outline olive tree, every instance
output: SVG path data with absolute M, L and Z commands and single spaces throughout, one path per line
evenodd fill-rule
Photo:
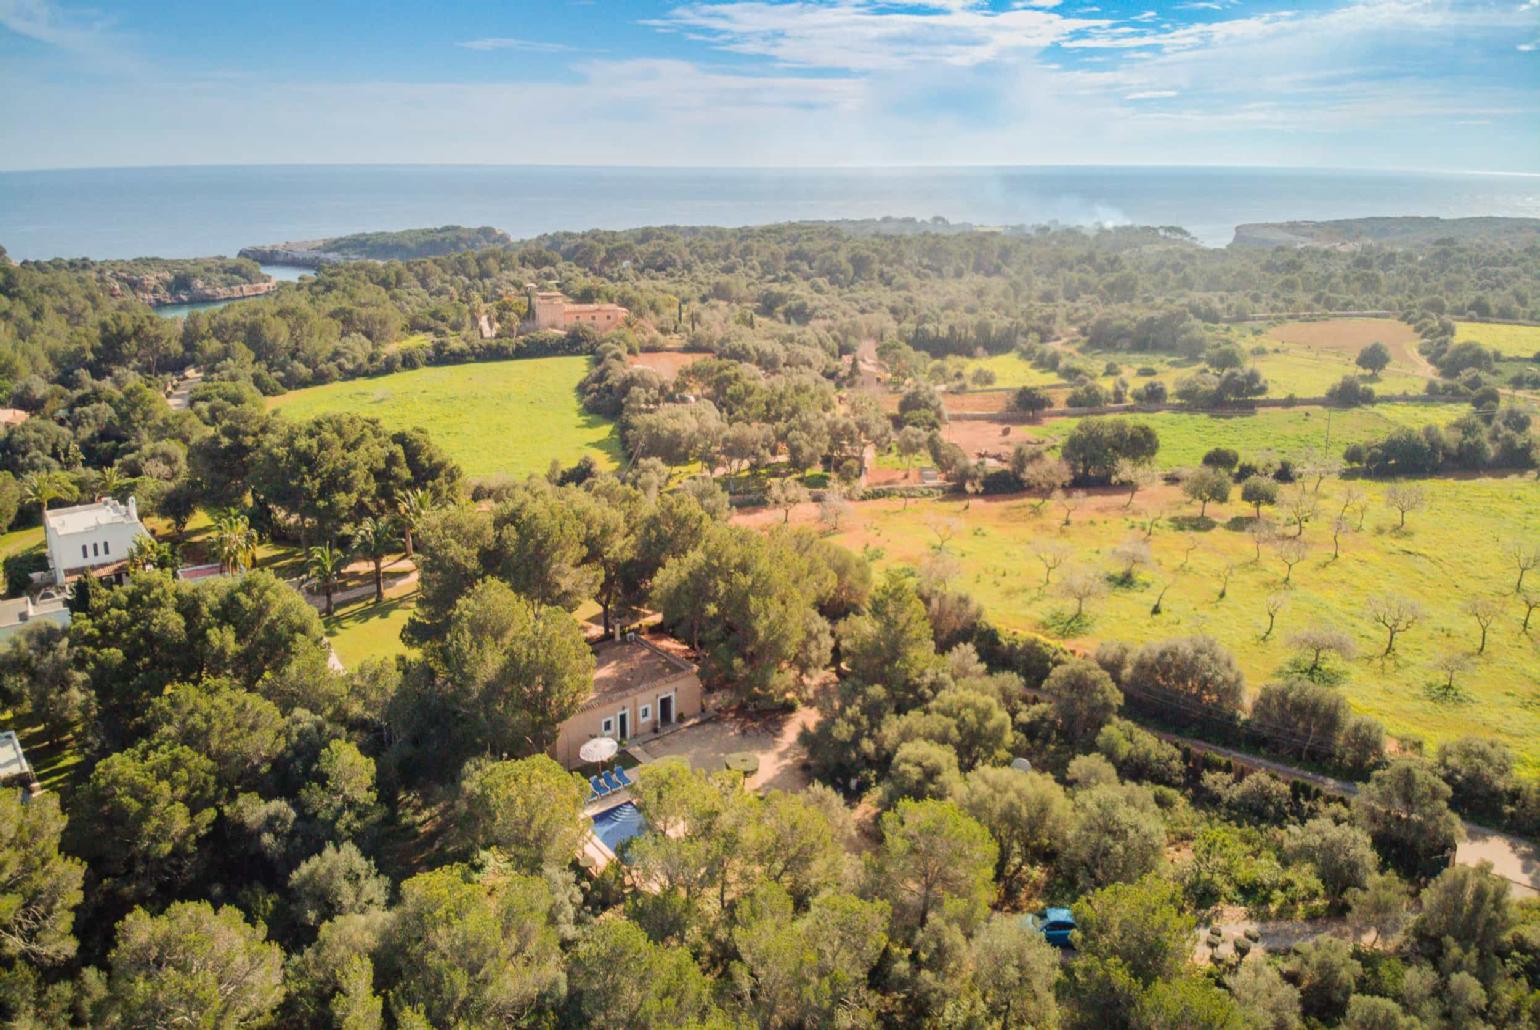
M 1315 623 L 1293 634 L 1287 639 L 1290 646 L 1309 656 L 1308 664 L 1300 671 L 1307 678 L 1314 679 L 1321 673 L 1327 656 L 1334 655 L 1343 660 L 1350 660 L 1356 655 L 1356 646 L 1351 636 L 1341 630 L 1323 623 Z
M 1372 838 L 1378 851 L 1390 861 L 1409 873 L 1424 873 L 1452 854 L 1463 833 L 1461 822 L 1448 806 L 1452 790 L 1422 762 L 1410 759 L 1399 759 L 1374 774 L 1352 801 L 1355 820 Z
M 1408 598 L 1387 594 L 1383 594 L 1370 598 L 1367 608 L 1370 619 L 1387 631 L 1387 642 L 1381 657 L 1387 657 L 1394 652 L 1397 636 L 1412 629 L 1423 616 L 1423 610 L 1417 602 Z
M 1398 530 L 1404 530 L 1409 513 L 1423 509 L 1426 503 L 1426 493 L 1420 486 L 1408 484 L 1398 484 L 1389 488 L 1386 492 L 1385 498 L 1387 505 L 1399 513 Z
M 1206 510 L 1209 503 L 1223 503 L 1229 500 L 1232 484 L 1230 476 L 1224 470 L 1207 466 L 1203 466 L 1192 471 L 1183 478 L 1182 485 L 1183 493 L 1190 499 L 1201 504 L 1199 518 L 1206 518 Z

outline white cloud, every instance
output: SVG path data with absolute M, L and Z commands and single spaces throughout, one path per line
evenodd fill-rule
M 1019 7 L 998 12 L 969 0 L 947 3 L 932 0 L 913 9 L 896 10 L 880 0 L 844 0 L 830 4 L 801 0 L 777 4 L 762 0 L 735 0 L 724 3 L 687 3 L 645 24 L 678 33 L 725 51 L 768 58 L 787 65 L 865 71 L 895 70 L 930 63 L 969 67 L 995 60 L 1013 52 L 1038 50 L 1107 22 L 1065 16 L 1048 10 Z
M 1540 168 L 1540 93 L 1516 66 L 1530 61 L 1513 48 L 1533 48 L 1533 18 L 1511 0 L 1338 0 L 1340 7 L 1251 15 L 1242 10 L 1174 28 L 1139 15 L 1091 17 L 1019 2 L 1007 11 L 975 0 L 792 0 L 689 0 L 648 25 L 694 47 L 694 59 L 572 57 L 563 76 L 502 82 L 266 82 L 225 80 L 212 70 L 197 81 L 162 81 L 147 72 L 115 95 L 60 77 L 53 81 L 0 66 L 0 94 L 30 96 L 28 105 L 0 105 L 1 164 L 23 167 L 119 163 L 281 161 L 413 161 L 756 165 L 1022 163 L 1209 163 L 1428 166 L 1443 160 L 1517 170 Z M 41 0 L 0 0 L 0 24 L 59 34 L 54 10 Z M 474 51 L 554 51 L 562 45 L 492 35 L 458 44 Z M 1490 121 L 1478 154 L 1463 123 Z
M 512 50 L 530 52 L 543 52 L 550 53 L 571 51 L 573 48 L 564 44 L 531 40 L 513 37 L 487 37 L 457 43 L 459 47 L 475 51 Z
M 0 0 L 0 25 L 19 35 L 66 50 L 92 54 L 103 48 L 112 22 L 94 13 L 76 12 L 62 8 L 48 0 Z

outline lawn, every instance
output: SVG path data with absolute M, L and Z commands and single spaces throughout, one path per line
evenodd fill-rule
M 336 615 L 325 621 L 326 633 L 339 659 L 350 668 L 371 657 L 393 657 L 406 652 L 406 647 L 399 637 L 415 606 L 417 594 L 413 591 L 401 596 L 387 598 L 385 602 L 376 605 L 372 596 L 346 606 L 339 606 Z
M 1278 674 L 1293 655 L 1287 639 L 1304 626 L 1325 622 L 1353 634 L 1361 656 L 1346 666 L 1342 688 L 1354 708 L 1382 720 L 1393 734 L 1425 739 L 1427 746 L 1468 733 L 1500 738 L 1514 748 L 1527 772 L 1540 774 L 1540 612 L 1526 635 L 1519 632 L 1525 608 L 1514 596 L 1516 569 L 1503 549 L 1521 536 L 1533 541 L 1540 530 L 1540 483 L 1517 478 L 1426 481 L 1428 507 L 1411 515 L 1406 532 L 1395 531 L 1396 513 L 1383 504 L 1384 485 L 1365 484 L 1371 500 L 1361 531 L 1343 535 L 1341 558 L 1332 561 L 1329 524 L 1340 506 L 1344 483 L 1327 482 L 1321 502 L 1323 513 L 1303 534 L 1310 551 L 1284 587 L 1284 567 L 1269 547 L 1256 563 L 1247 507 L 1238 503 L 1210 507 L 1213 524 L 1200 530 L 1189 525 L 1196 508 L 1169 488 L 1139 498 L 1126 510 L 1121 496 L 1103 495 L 1064 528 L 1059 511 L 1021 498 L 860 503 L 837 539 L 855 549 L 870 547 L 880 563 L 916 565 L 936 554 L 939 527 L 954 534 L 946 545 L 951 583 L 971 593 L 999 625 L 1063 638 L 1066 629 L 1079 647 L 1114 639 L 1136 643 L 1196 633 L 1211 634 L 1236 654 L 1252 691 Z M 1043 569 L 1032 549 L 1043 541 L 1059 541 L 1074 555 L 1055 580 L 1077 565 L 1112 574 L 1114 547 L 1144 531 L 1139 517 L 1147 507 L 1162 518 L 1150 539 L 1156 564 L 1136 582 L 1089 603 L 1086 623 L 1065 627 L 1074 604 L 1043 587 Z M 1381 661 L 1386 636 L 1364 613 L 1370 597 L 1390 592 L 1415 599 L 1427 613 L 1398 643 L 1394 657 Z M 1464 606 L 1478 596 L 1492 596 L 1501 606 L 1485 651 L 1447 694 L 1434 662 L 1447 653 L 1475 651 L 1480 630 Z M 1263 640 L 1266 599 L 1275 594 L 1287 598 L 1271 638 Z M 1217 598 L 1226 569 L 1234 569 L 1226 598 Z M 1150 614 L 1157 594 L 1168 585 L 1160 616 Z M 1187 542 L 1197 544 L 1183 568 Z
M 1490 323 L 1456 322 L 1455 342 L 1474 340 L 1489 348 L 1500 351 L 1505 356 L 1528 359 L 1540 352 L 1540 327 Z
M 1451 422 L 1467 409 L 1457 405 L 1400 403 L 1348 409 L 1331 409 L 1314 406 L 1263 409 L 1223 416 L 1175 411 L 1119 416 L 1146 422 L 1155 428 L 1161 441 L 1156 465 L 1166 469 L 1197 465 L 1208 450 L 1217 446 L 1231 447 L 1248 459 L 1267 454 L 1298 459 L 1313 451 L 1339 456 L 1346 444 L 1378 439 L 1397 427 Z M 1021 435 L 1061 439 L 1069 433 L 1079 418 L 1063 418 L 1018 427 Z
M 1016 388 L 1029 385 L 1041 386 L 1061 381 L 1058 373 L 1039 369 L 1013 352 L 980 358 L 967 359 L 966 374 L 970 377 L 975 370 L 982 367 L 995 374 L 994 388 Z
M 0 560 L 35 549 L 41 549 L 44 545 L 44 531 L 42 525 L 37 525 L 8 531 L 0 536 Z
M 518 476 L 545 472 L 553 460 L 567 467 L 589 453 L 605 468 L 615 467 L 620 451 L 614 423 L 582 411 L 575 389 L 589 367 L 586 357 L 554 357 L 431 367 L 372 378 L 340 382 L 287 393 L 269 401 L 272 408 L 297 419 L 335 412 L 353 412 L 378 418 L 389 430 L 423 427 L 468 475 L 481 477 L 502 474 Z

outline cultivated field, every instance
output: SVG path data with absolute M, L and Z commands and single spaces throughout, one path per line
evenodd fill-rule
M 1455 342 L 1474 340 L 1489 348 L 1500 351 L 1504 356 L 1528 359 L 1540 353 L 1540 327 L 1511 325 L 1491 323 L 1457 322 Z
M 1540 771 L 1540 612 L 1526 635 L 1519 632 L 1525 608 L 1513 594 L 1517 571 L 1504 549 L 1520 537 L 1533 542 L 1540 533 L 1540 486 L 1532 477 L 1425 481 L 1428 508 L 1411 514 L 1405 532 L 1394 529 L 1398 515 L 1383 503 L 1384 484 L 1363 484 L 1370 498 L 1362 530 L 1343 534 L 1341 557 L 1333 561 L 1330 525 L 1340 507 L 1345 484 L 1329 480 L 1322 493 L 1321 516 L 1306 526 L 1307 557 L 1294 568 L 1289 586 L 1277 550 L 1266 546 L 1257 562 L 1248 507 L 1238 503 L 1210 507 L 1211 525 L 1196 525 L 1196 507 L 1170 488 L 1144 492 L 1126 509 L 1126 494 L 1099 494 L 1064 527 L 1062 511 L 1027 498 L 861 502 L 842 526 L 837 540 L 889 564 L 917 565 L 936 558 L 943 535 L 953 583 L 975 596 L 992 619 L 1005 627 L 1039 632 L 1089 647 L 1102 640 L 1144 641 L 1198 633 L 1210 633 L 1236 654 L 1253 691 L 1281 671 L 1294 654 L 1287 640 L 1302 627 L 1323 622 L 1344 630 L 1356 639 L 1361 656 L 1346 666 L 1342 688 L 1355 708 L 1383 720 L 1392 733 L 1424 738 L 1428 746 L 1466 733 L 1496 736 L 1511 744 L 1531 773 Z M 1088 619 L 1077 625 L 1065 623 L 1075 604 L 1043 585 L 1044 569 L 1033 549 L 1046 543 L 1063 545 L 1073 554 L 1054 580 L 1078 566 L 1110 575 L 1118 569 L 1112 550 L 1143 532 L 1150 514 L 1160 516 L 1150 541 L 1155 562 L 1131 587 L 1109 586 L 1107 597 L 1087 602 Z M 1400 638 L 1392 658 L 1381 660 L 1386 634 L 1365 614 L 1370 597 L 1388 593 L 1412 598 L 1426 611 L 1422 619 Z M 1485 652 L 1444 691 L 1446 674 L 1434 666 L 1442 656 L 1476 650 L 1480 628 L 1465 606 L 1480 596 L 1495 599 L 1499 611 Z M 1270 639 L 1263 640 L 1267 599 L 1275 594 L 1287 598 Z M 1159 616 L 1150 614 L 1158 593 L 1169 585 Z M 1227 597 L 1217 598 L 1227 569 L 1232 571 Z M 802 518 L 817 517 L 809 505 Z
M 682 369 L 695 362 L 711 356 L 703 352 L 688 352 L 676 350 L 659 350 L 657 351 L 644 351 L 630 356 L 627 363 L 633 366 L 647 368 L 657 372 L 667 380 L 672 381 Z
M 294 391 L 270 400 L 271 407 L 297 419 L 333 412 L 350 412 L 376 417 L 390 429 L 424 427 L 469 476 L 544 474 L 552 459 L 569 466 L 585 454 L 592 454 L 604 468 L 614 467 L 619 451 L 614 424 L 582 411 L 575 389 L 589 368 L 585 357 L 555 357 L 432 367 Z

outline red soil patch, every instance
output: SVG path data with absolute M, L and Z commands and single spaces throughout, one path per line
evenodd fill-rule
M 995 413 L 1007 410 L 1015 391 L 992 390 L 987 391 L 943 394 L 943 409 L 949 413 Z
M 991 421 L 967 420 L 953 420 L 942 429 L 943 440 L 957 444 L 971 458 L 990 457 L 1002 462 L 1007 462 L 1016 443 L 1029 438 L 1017 426 Z
M 628 363 L 633 366 L 652 369 L 668 380 L 673 380 L 682 368 L 710 356 L 706 353 L 677 351 L 645 351 L 630 357 Z

